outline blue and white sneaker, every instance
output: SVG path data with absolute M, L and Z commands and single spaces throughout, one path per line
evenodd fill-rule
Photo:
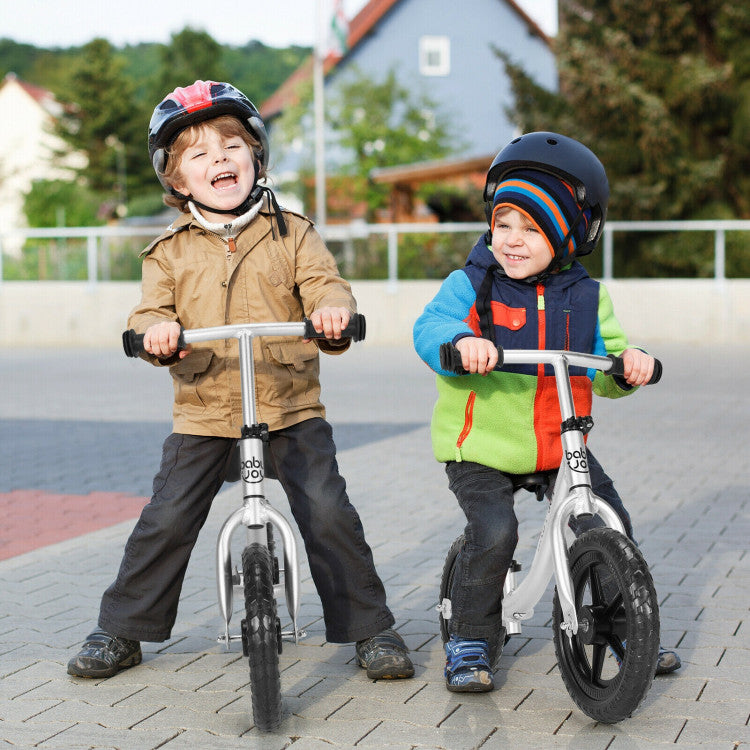
M 445 644 L 446 658 L 445 674 L 447 690 L 454 692 L 486 692 L 494 689 L 493 677 L 489 662 L 489 645 L 487 641 L 482 639 L 470 639 L 451 636 L 450 640 Z
M 655 675 L 662 675 L 672 673 L 681 667 L 681 660 L 679 656 L 675 651 L 665 649 L 660 645 Z

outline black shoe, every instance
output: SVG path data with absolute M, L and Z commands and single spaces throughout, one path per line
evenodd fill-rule
M 408 649 L 400 635 L 392 629 L 387 629 L 372 637 L 356 643 L 356 653 L 360 667 L 367 668 L 367 676 L 371 679 L 398 679 L 409 678 L 414 675 L 414 668 L 408 654 Z
M 102 630 L 96 630 L 89 635 L 78 654 L 68 662 L 67 673 L 74 676 L 95 678 L 110 677 L 116 674 L 119 670 L 140 664 L 142 659 L 142 654 L 139 642 L 111 635 Z

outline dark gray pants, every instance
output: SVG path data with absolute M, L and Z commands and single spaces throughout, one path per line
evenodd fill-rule
M 216 495 L 225 479 L 236 439 L 171 434 L 164 443 L 160 470 L 154 479 L 153 496 L 144 509 L 126 545 L 117 579 L 103 595 L 98 626 L 113 634 L 134 640 L 159 641 L 169 639 L 176 617 L 180 593 L 190 555 Z M 348 500 L 344 479 L 339 474 L 331 428 L 324 419 L 314 418 L 271 434 L 269 449 L 272 466 L 288 497 L 292 513 L 301 531 L 313 579 L 322 603 L 328 642 L 349 642 L 371 637 L 394 623 L 357 511 Z
M 451 598 L 452 610 L 451 633 L 459 637 L 489 639 L 497 633 L 502 624 L 502 589 L 518 540 L 518 521 L 515 513 L 512 481 L 507 475 L 493 468 L 470 462 L 449 462 L 446 467 L 450 487 L 466 517 L 465 542 L 458 556 Z M 623 521 L 628 537 L 633 538 L 630 518 L 610 479 L 594 456 L 588 451 L 588 462 L 593 492 L 609 504 Z M 599 516 L 583 521 L 571 518 L 571 527 L 577 536 L 586 531 L 603 523 Z

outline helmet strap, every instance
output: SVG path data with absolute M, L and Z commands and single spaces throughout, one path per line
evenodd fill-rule
M 285 220 L 282 211 L 272 190 L 266 186 L 256 184 L 247 197 L 242 203 L 231 209 L 219 209 L 202 203 L 198 201 L 193 197 L 184 195 L 180 193 L 173 188 L 170 189 L 171 194 L 182 200 L 190 200 L 193 204 L 199 208 L 212 213 L 240 216 L 245 213 L 263 197 L 263 193 L 267 194 L 274 214 L 279 231 L 281 236 L 286 236 L 288 232 Z M 278 238 L 272 224 L 272 231 L 274 239 Z
M 566 235 L 561 242 L 552 260 L 547 268 L 540 275 L 542 278 L 558 271 L 562 266 L 564 262 L 572 261 L 577 255 L 577 250 L 568 258 L 565 258 L 565 250 L 569 243 L 578 225 L 583 218 L 586 205 L 585 201 L 572 223 Z

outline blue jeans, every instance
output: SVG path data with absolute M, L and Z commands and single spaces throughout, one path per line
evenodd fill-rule
M 446 467 L 450 487 L 468 520 L 464 531 L 465 543 L 457 558 L 453 589 L 451 593 L 452 615 L 449 632 L 459 637 L 488 639 L 494 636 L 502 625 L 502 589 L 518 540 L 518 523 L 514 508 L 513 485 L 508 475 L 495 469 L 473 462 L 447 462 Z M 632 539 L 632 528 L 629 516 L 611 481 L 593 455 L 589 451 L 588 460 L 593 491 L 614 509 L 623 522 L 628 535 Z M 577 535 L 604 522 L 597 517 L 583 521 L 571 520 L 571 527 Z
M 213 501 L 227 474 L 236 443 L 236 439 L 173 434 L 164 443 L 160 470 L 155 478 L 151 501 L 146 505 L 126 545 L 117 579 L 103 594 L 98 625 L 112 634 L 135 640 L 163 641 L 169 638 L 175 621 L 182 584 L 193 547 Z M 274 470 L 285 491 L 305 545 L 312 576 L 322 603 L 328 642 L 350 642 L 367 638 L 394 624 L 394 618 L 387 606 L 384 587 L 377 573 L 358 513 L 348 500 L 345 481 L 339 474 L 331 428 L 324 419 L 314 418 L 270 434 L 269 454 Z

